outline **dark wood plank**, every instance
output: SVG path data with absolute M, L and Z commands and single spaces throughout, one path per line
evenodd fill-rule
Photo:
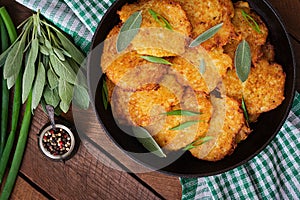
M 133 172 L 139 172 L 135 174 L 144 182 L 165 198 L 168 199 L 181 199 L 181 186 L 178 177 L 169 176 L 161 173 L 155 172 L 143 167 L 125 154 L 120 150 L 118 148 L 105 133 L 103 129 L 100 125 L 96 117 L 94 112 L 91 108 L 87 111 L 79 110 L 75 108 L 73 111 L 73 116 L 74 122 L 79 133 L 79 135 L 84 135 L 89 137 L 90 139 L 103 148 L 129 170 Z M 95 148 L 92 151 L 93 145 L 90 143 L 83 144 L 89 149 L 100 162 L 105 163 L 109 162 L 108 161 L 105 155 Z M 148 172 L 146 173 L 138 173 L 140 172 Z
M 33 200 L 47 200 L 47 198 L 38 191 L 24 180 L 23 178 L 19 177 L 18 177 L 15 184 L 12 194 L 10 198 L 12 200 L 28 199 Z
M 299 24 L 300 20 L 300 11 L 299 13 L 300 7 L 300 1 L 298 0 L 286 0 L 282 1 L 278 0 L 269 0 L 269 1 L 272 5 L 278 12 L 279 14 L 282 18 L 284 22 L 289 33 L 293 35 L 299 42 L 300 40 L 300 28 Z
M 53 197 L 59 199 L 159 199 L 155 194 L 127 173 L 110 168 L 104 165 L 100 162 L 82 145 L 80 147 L 77 154 L 71 159 L 65 162 L 66 163 L 52 161 L 44 157 L 39 151 L 37 144 L 37 134 L 42 126 L 48 121 L 46 116 L 39 108 L 35 114 L 33 119 L 23 163 L 20 171 L 27 176 L 32 181 Z M 111 163 L 113 167 L 115 164 Z
M 148 184 L 154 189 L 161 194 L 164 198 L 169 199 L 175 200 L 178 199 L 178 200 L 181 199 L 182 193 L 182 191 L 180 183 L 178 177 L 168 176 L 160 173 L 154 172 L 150 172 L 148 173 L 144 173 L 138 174 L 139 177 Z
M 300 43 L 295 40 L 292 37 L 291 40 L 293 47 L 295 55 L 296 63 L 297 64 L 296 71 L 296 89 L 299 93 L 300 91 Z
M 20 4 L 15 1 L 7 0 L 1 0 L 0 5 L 5 7 L 9 13 L 16 27 L 25 19 L 30 16 L 32 12 L 27 8 Z

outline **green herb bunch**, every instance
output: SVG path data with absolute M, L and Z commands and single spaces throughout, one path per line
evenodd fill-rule
M 66 113 L 68 111 L 73 98 L 73 92 L 74 90 L 74 103 L 83 109 L 87 109 L 89 105 L 89 96 L 87 90 L 86 79 L 83 72 L 81 71 L 80 66 L 84 61 L 85 56 L 62 32 L 45 20 L 40 18 L 39 11 L 24 21 L 18 28 L 23 27 L 21 33 L 15 42 L 4 52 L 0 56 L 0 66 L 4 65 L 3 72 L 4 79 L 7 79 L 7 85 L 10 89 L 15 83 L 20 72 L 23 73 L 22 80 L 22 104 L 26 101 L 31 90 L 32 92 L 32 101 L 31 110 L 35 110 L 40 102 L 43 105 L 50 105 L 54 107 L 59 114 L 62 111 Z M 25 69 L 21 68 L 24 61 Z

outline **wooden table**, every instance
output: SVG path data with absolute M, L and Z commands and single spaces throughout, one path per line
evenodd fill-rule
M 60 162 L 54 162 L 47 159 L 39 152 L 37 145 L 37 134 L 43 125 L 48 121 L 47 117 L 39 107 L 36 111 L 33 119 L 26 150 L 22 165 L 11 199 L 110 199 L 181 199 L 181 186 L 177 177 L 168 176 L 157 172 L 133 174 L 112 169 L 103 164 L 92 155 L 90 149 L 86 148 L 86 145 L 80 145 L 78 152 L 74 157 L 64 163 Z M 300 28 L 299 24 L 300 20 L 300 0 L 294 0 L 279 1 L 275 0 L 269 0 L 276 9 L 283 19 L 285 23 L 296 54 L 297 66 L 297 82 L 296 89 L 300 92 Z M 70 121 L 80 121 L 80 116 L 88 116 L 91 118 L 85 121 L 84 127 L 85 131 L 93 132 L 97 134 L 99 129 L 99 125 L 95 119 L 93 111 L 91 109 L 87 111 L 72 110 L 78 114 L 74 118 L 71 112 L 63 116 Z M 16 25 L 31 14 L 30 10 L 13 1 L 3 0 L 0 4 L 6 6 Z M 98 152 L 99 157 L 106 160 L 113 166 L 117 167 L 116 163 L 109 158 L 105 154 Z

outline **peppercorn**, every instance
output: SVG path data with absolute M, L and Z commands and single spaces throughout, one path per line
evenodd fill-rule
M 65 160 L 70 158 L 71 154 L 73 155 L 72 151 L 74 150 L 76 141 L 73 132 L 67 127 L 61 124 L 56 124 L 56 128 L 54 129 L 51 125 L 47 127 L 42 129 L 39 136 L 39 146 L 42 152 L 48 157 L 55 160 Z

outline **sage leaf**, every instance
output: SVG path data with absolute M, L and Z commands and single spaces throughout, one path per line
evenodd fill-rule
M 212 27 L 198 36 L 197 38 L 190 43 L 189 47 L 193 47 L 197 46 L 211 38 L 220 30 L 223 25 L 223 23 L 219 23 L 221 24 L 218 24 Z
M 40 45 L 39 49 L 40 47 L 40 52 L 45 55 L 47 56 L 50 55 L 48 48 L 47 49 L 44 45 Z
M 162 16 L 153 10 L 151 9 L 148 10 L 150 14 L 155 20 L 157 22 L 163 27 L 170 30 L 174 30 L 173 29 L 169 22 Z
M 70 105 L 70 103 L 67 103 L 63 101 L 61 101 L 59 105 L 59 108 L 65 113 L 67 113 L 69 109 Z
M 45 40 L 44 37 L 39 37 L 39 41 L 42 45 L 45 44 Z M 46 47 L 45 46 L 45 48 L 46 48 Z
M 62 48 L 60 48 L 60 49 L 64 55 L 70 58 L 72 58 L 72 57 L 67 51 Z
M 186 116 L 197 116 L 203 113 L 190 111 L 186 110 L 174 110 L 172 111 L 171 111 L 164 113 L 161 114 L 169 116 L 175 115 Z
M 52 46 L 49 40 L 47 39 L 45 39 L 45 43 L 46 49 L 47 47 L 50 51 L 52 48 Z
M 53 48 L 54 52 L 61 61 L 65 61 L 65 58 L 63 52 L 62 54 L 62 50 L 61 52 L 58 48 L 53 47 L 55 48 Z
M 155 63 L 162 64 L 171 65 L 173 64 L 163 58 L 159 57 L 151 56 L 139 56 L 142 58 L 150 62 Z
M 75 85 L 74 88 L 74 95 L 73 99 L 75 104 L 80 108 L 85 109 L 85 110 L 88 109 L 89 105 L 89 95 L 87 89 L 81 86 Z
M 79 70 L 78 68 L 77 75 L 76 83 L 74 84 L 85 87 L 85 88 L 89 88 L 87 86 L 87 82 L 86 77 L 80 68 Z
M 234 62 L 236 70 L 237 75 L 242 82 L 245 82 L 249 76 L 251 64 L 251 52 L 250 47 L 247 41 L 246 40 L 242 40 L 239 44 L 235 53 L 235 62 Z
M 106 111 L 107 110 L 108 104 L 108 91 L 107 84 L 105 79 L 103 79 L 102 95 L 103 104 Z
M 242 13 L 242 15 L 244 19 L 248 22 L 249 26 L 257 32 L 261 34 L 262 33 L 260 28 L 257 22 L 248 14 L 243 10 L 241 11 Z
M 58 88 L 59 96 L 62 101 L 66 103 L 70 103 L 72 101 L 73 95 L 73 85 L 72 85 L 66 81 L 62 79 L 59 79 L 59 83 Z
M 46 86 L 43 93 L 43 97 L 46 103 L 46 104 L 50 105 L 54 107 L 57 107 L 60 101 L 60 98 L 58 92 L 58 88 L 55 88 L 51 90 L 48 86 Z
M 204 59 L 201 59 L 200 61 L 199 70 L 202 75 L 205 73 L 206 69 L 206 64 Z
M 7 79 L 7 85 L 8 89 L 11 89 L 14 85 L 17 79 L 19 74 L 14 74 L 14 75 L 8 78 Z
M 31 23 L 32 22 L 32 18 L 30 17 L 28 21 L 29 22 L 25 24 L 27 25 L 26 27 L 24 26 L 22 31 L 21 33 L 16 39 L 10 46 L 10 47 L 3 52 L 1 53 L 0 58 L 0 67 L 4 65 L 8 56 L 8 55 L 12 49 L 14 46 L 15 48 L 16 43 L 20 42 L 24 42 L 24 46 L 23 50 L 25 47 L 25 41 L 28 30 L 29 32 L 30 27 L 28 27 Z M 21 37 L 21 41 L 18 40 L 20 40 L 20 39 Z
M 56 107 L 54 111 L 55 113 L 55 115 L 59 116 L 59 114 L 60 116 L 63 111 L 60 109 L 59 105 L 58 107 Z
M 142 11 L 138 11 L 134 13 L 125 21 L 125 22 L 122 26 L 119 33 L 116 44 L 117 52 L 119 53 L 126 49 L 129 45 L 138 32 L 139 29 L 141 25 L 142 19 Z
M 45 69 L 43 63 L 40 62 L 38 68 L 36 77 L 32 92 L 32 110 L 36 109 L 40 101 L 43 94 L 43 92 L 45 84 Z
M 49 56 L 46 56 L 42 55 L 41 57 L 43 58 L 41 59 L 45 68 L 45 70 L 48 70 L 50 68 L 49 63 L 50 63 L 49 60 L 50 62 Z
M 72 84 L 75 84 L 76 82 L 76 75 L 74 71 L 71 67 L 68 62 L 59 60 L 60 59 L 56 57 L 58 56 L 52 55 L 50 55 L 50 61 L 52 68 L 53 66 L 54 71 L 60 78 L 65 80 Z
M 57 35 L 63 47 L 74 60 L 80 65 L 82 64 L 85 58 L 84 54 L 67 38 L 64 34 L 59 31 L 58 33 L 57 31 Z
M 182 149 L 186 151 L 189 150 L 190 150 L 203 144 L 211 140 L 212 139 L 214 138 L 212 136 L 208 136 L 206 137 L 202 137 L 200 138 L 188 145 L 184 148 Z
M 13 46 L 10 47 L 3 52 L 2 53 L 0 56 L 0 67 L 4 65 L 8 55 L 12 49 Z
M 150 152 L 160 157 L 167 157 L 165 153 L 162 150 L 155 140 L 153 138 L 149 132 L 145 129 L 141 127 L 132 127 L 132 130 L 135 136 L 140 143 Z
M 178 125 L 174 127 L 169 129 L 170 130 L 182 130 L 191 126 L 197 123 L 201 122 L 201 120 L 191 120 L 193 121 L 188 121 Z
M 51 68 L 49 68 L 47 72 L 47 79 L 51 90 L 52 89 L 53 89 L 57 87 L 58 85 L 59 79 L 56 74 L 55 74 Z
M 87 88 L 87 82 L 86 77 L 83 72 L 83 67 L 84 66 L 80 67 L 78 65 L 73 59 L 67 58 L 66 60 L 69 64 L 76 74 L 77 75 L 75 85 L 85 86 L 83 87 Z
M 8 54 L 4 65 L 4 70 L 3 74 L 5 79 L 19 73 L 22 65 L 23 56 L 23 52 L 25 47 L 25 41 L 26 35 L 23 35 L 22 39 L 19 41 L 15 43 L 11 50 Z
M 242 99 L 242 104 L 241 104 L 244 115 L 246 122 L 247 127 L 249 127 L 249 117 L 246 105 L 244 98 L 243 96 Z
M 48 115 L 48 113 L 46 107 L 46 103 L 44 99 L 43 100 L 42 98 L 40 103 L 45 114 Z M 57 116 L 60 116 L 62 112 L 62 110 L 58 107 L 57 106 L 54 110 L 54 114 Z
M 26 103 L 25 102 L 32 88 L 32 86 L 35 76 L 35 62 L 37 58 L 38 54 L 38 49 L 39 45 L 38 43 L 38 39 L 34 38 L 31 44 L 31 48 L 29 51 L 29 52 L 25 68 L 22 81 L 22 103 Z

